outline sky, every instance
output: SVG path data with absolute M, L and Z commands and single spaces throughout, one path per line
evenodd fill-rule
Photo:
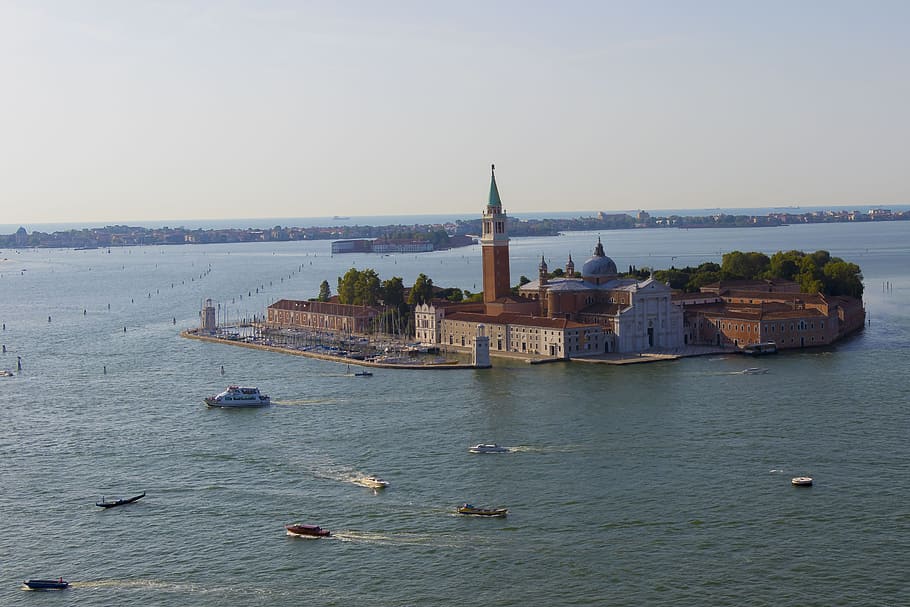
M 114 222 L 186 219 L 480 213 L 487 200 L 492 162 L 506 212 L 724 208 L 802 205 L 893 205 L 910 203 L 910 35 L 910 2 L 768 1 L 444 1 L 89 1 L 0 0 L 0 211 L 3 223 Z

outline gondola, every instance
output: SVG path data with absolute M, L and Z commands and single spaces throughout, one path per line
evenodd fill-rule
M 124 499 L 120 499 L 112 501 L 104 501 L 103 497 L 101 502 L 97 502 L 96 505 L 103 508 L 110 508 L 127 504 L 132 503 L 144 497 L 146 494 L 144 491 L 142 494 L 129 498 Z

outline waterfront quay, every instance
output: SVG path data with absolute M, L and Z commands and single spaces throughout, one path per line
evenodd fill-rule
M 427 352 L 414 345 L 384 337 L 380 339 L 340 334 L 332 332 L 283 329 L 274 329 L 258 323 L 218 326 L 214 332 L 193 327 L 180 333 L 182 337 L 221 344 L 268 351 L 367 367 L 398 369 L 444 369 L 449 370 L 482 368 L 460 360 L 443 357 L 438 350 Z M 658 349 L 637 353 L 607 353 L 594 356 L 562 358 L 497 352 L 492 356 L 503 360 L 520 361 L 533 365 L 560 362 L 576 362 L 622 366 L 626 365 L 673 361 L 683 358 L 721 354 L 739 354 L 734 350 L 711 346 L 688 346 L 670 350 Z M 448 356 L 460 353 L 460 349 L 444 352 Z
M 419 347 L 388 339 L 373 339 L 322 331 L 290 330 L 286 329 L 276 330 L 257 323 L 219 327 L 214 332 L 193 328 L 181 332 L 182 337 L 210 342 L 293 355 L 367 367 L 406 369 L 474 369 L 479 367 L 454 359 L 448 359 L 439 355 L 438 351 L 422 351 Z

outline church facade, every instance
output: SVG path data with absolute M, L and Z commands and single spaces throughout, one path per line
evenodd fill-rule
M 605 347 L 607 352 L 634 353 L 652 349 L 671 350 L 685 345 L 682 307 L 673 301 L 671 287 L 652 278 L 643 280 L 619 277 L 615 262 L 605 254 L 602 242 L 598 239 L 592 256 L 583 264 L 580 275 L 576 274 L 571 256 L 566 265 L 565 277 L 548 279 L 548 268 L 545 260 L 541 259 L 537 280 L 521 286 L 519 292 L 522 297 L 538 301 L 540 315 L 555 318 L 563 318 L 583 323 L 593 323 L 602 327 L 605 333 Z

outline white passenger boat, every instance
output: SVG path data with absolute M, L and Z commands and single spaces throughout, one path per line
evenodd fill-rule
M 270 403 L 270 396 L 260 393 L 259 388 L 253 387 L 232 385 L 219 394 L 205 398 L 204 401 L 209 407 L 220 407 L 224 408 L 237 407 L 257 407 L 268 406 Z
M 478 444 L 469 448 L 469 452 L 474 453 L 506 453 L 511 452 L 509 448 L 500 446 L 496 444 Z

